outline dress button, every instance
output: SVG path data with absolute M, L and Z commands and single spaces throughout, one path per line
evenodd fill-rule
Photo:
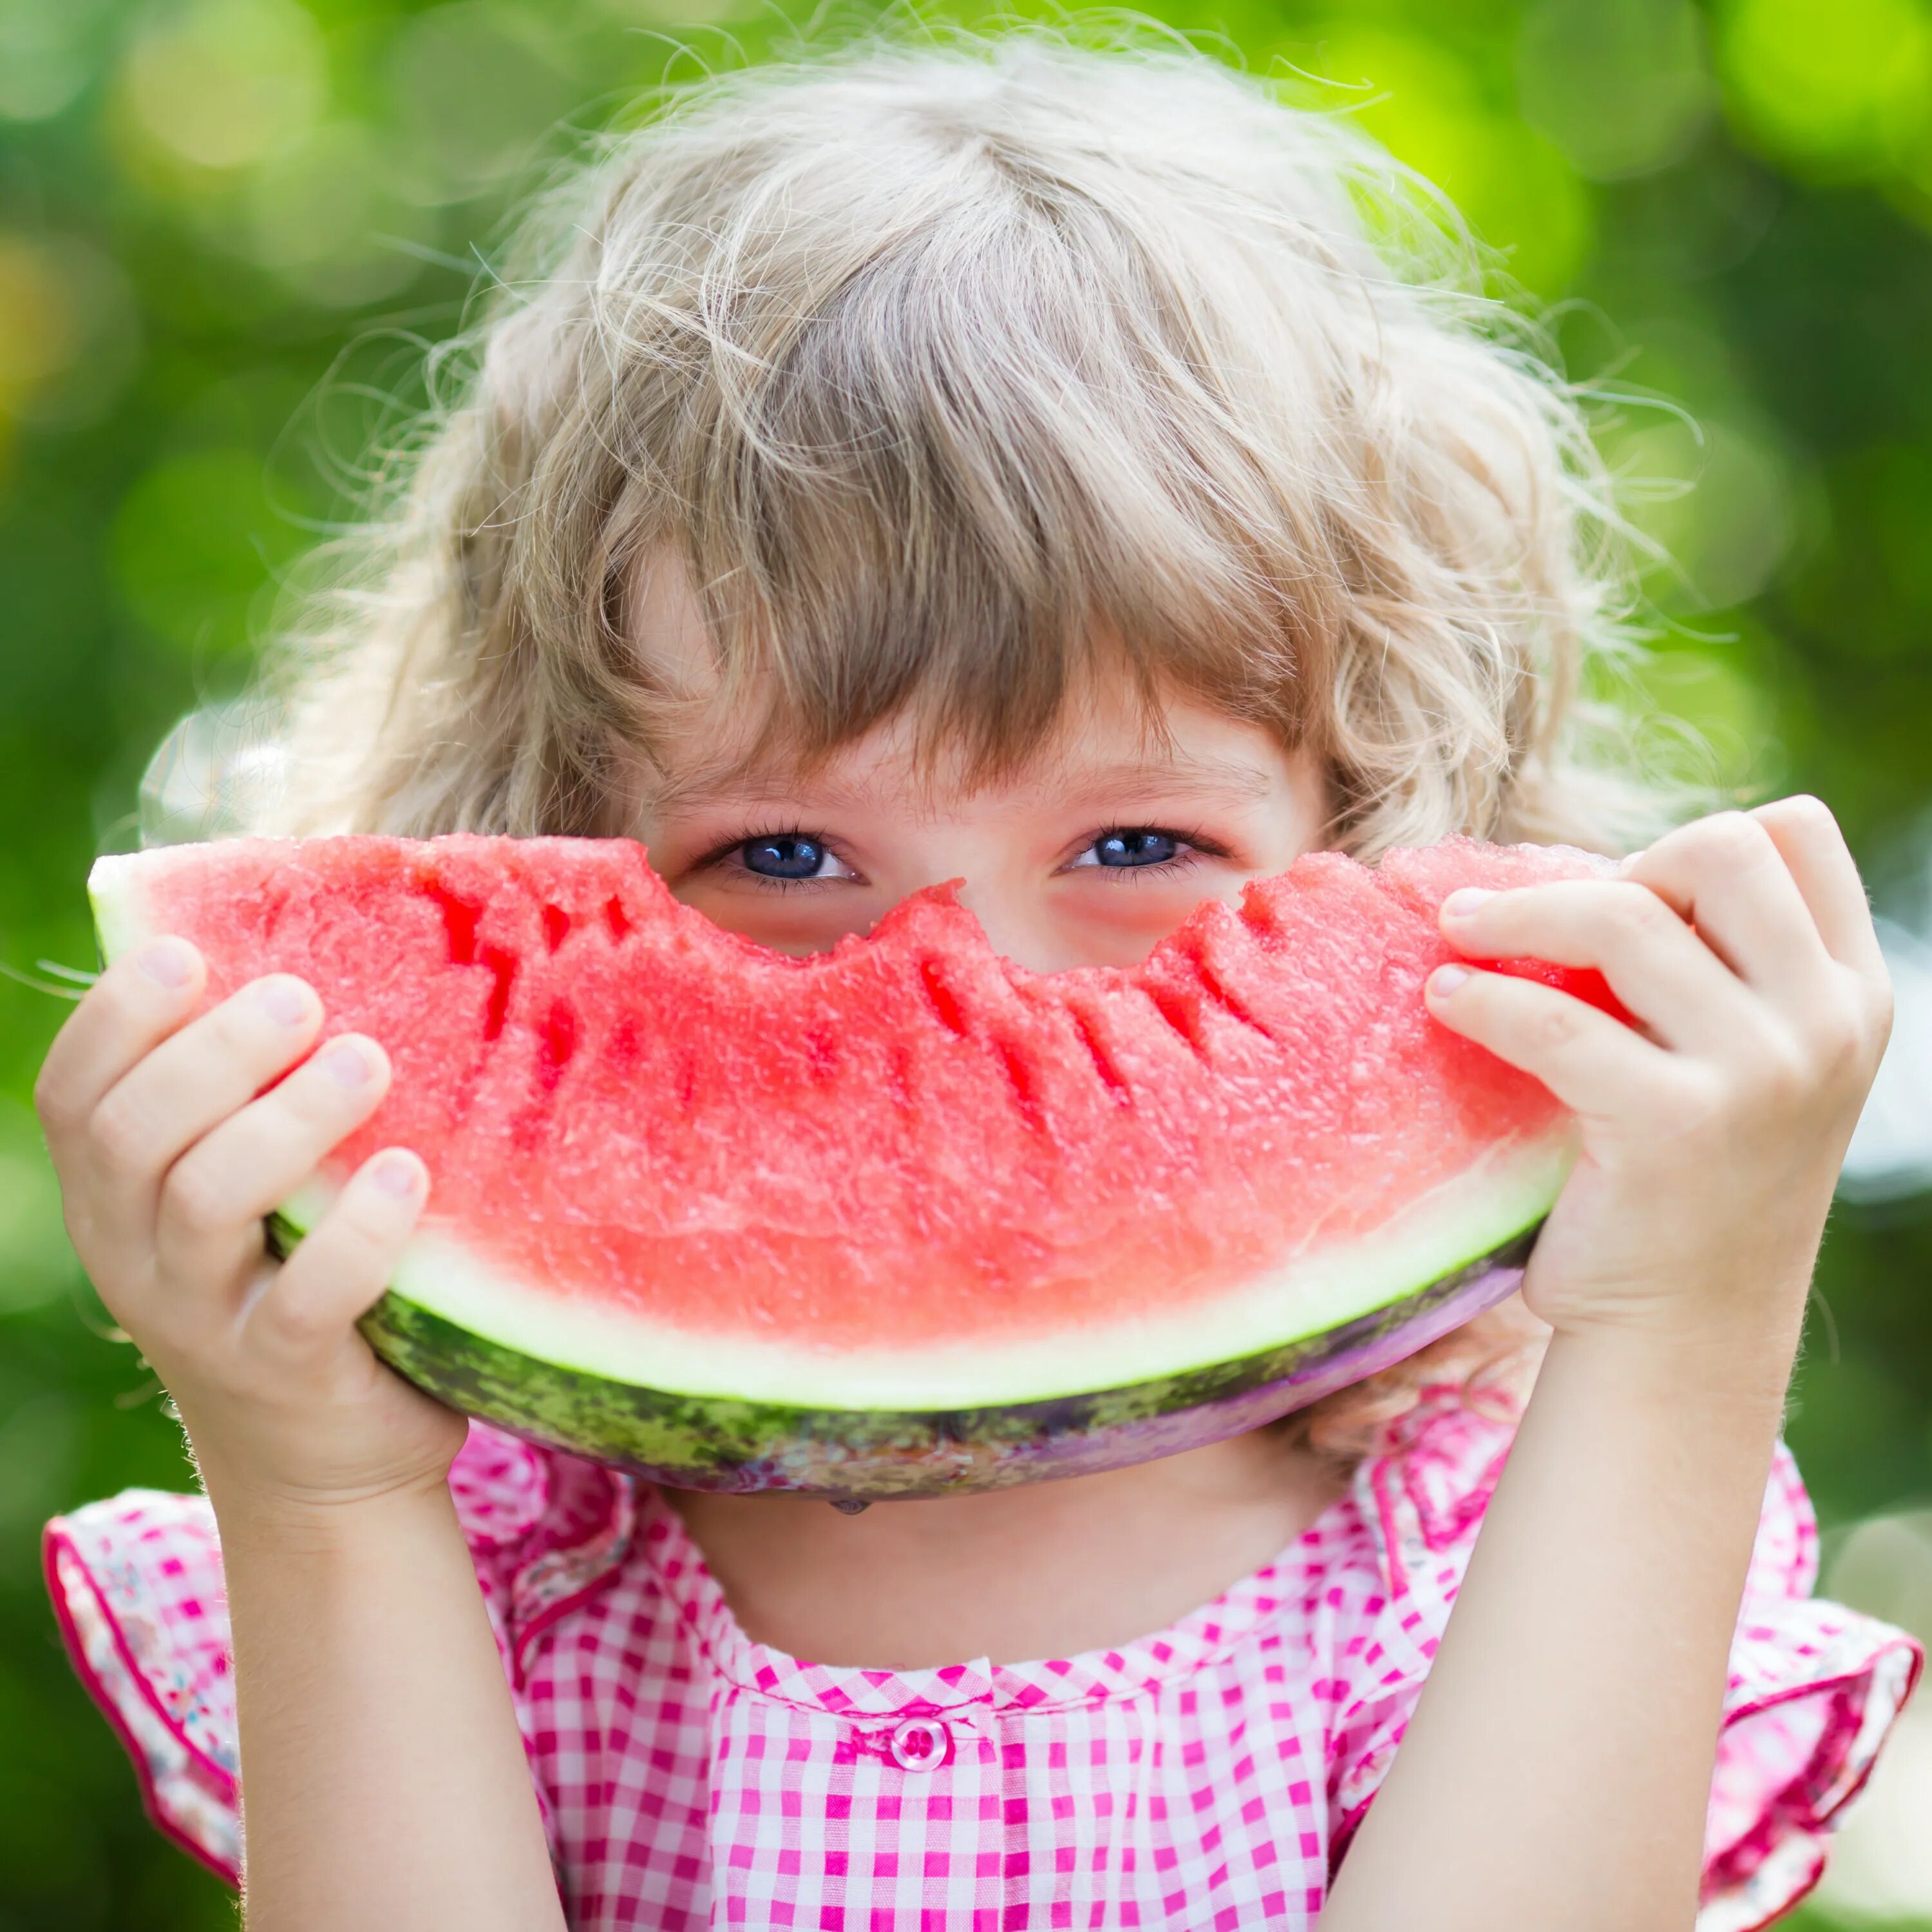
M 903 1769 L 915 1772 L 932 1771 L 944 1762 L 948 1755 L 949 1736 L 944 1724 L 932 1718 L 908 1718 L 898 1724 L 890 1736 L 890 1747 L 892 1757 Z

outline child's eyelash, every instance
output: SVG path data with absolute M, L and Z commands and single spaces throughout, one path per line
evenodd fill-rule
M 693 862 L 693 872 L 718 869 L 747 845 L 768 841 L 802 841 L 816 845 L 844 864 L 849 864 L 835 844 L 822 834 L 809 830 L 800 824 L 792 823 L 780 826 L 754 823 L 722 841 Z M 740 876 L 760 890 L 782 892 L 808 889 L 828 882 L 814 879 L 790 879 L 758 872 L 746 865 L 737 868 Z
M 1102 838 L 1120 832 L 1147 832 L 1173 840 L 1179 848 L 1172 858 L 1138 866 L 1093 866 L 1079 868 L 1102 874 L 1109 884 L 1125 885 L 1172 876 L 1197 866 L 1204 859 L 1225 860 L 1230 856 L 1228 848 L 1202 831 L 1162 825 L 1114 824 L 1100 828 L 1083 842 L 1075 856 L 1088 851 Z
M 789 823 L 782 826 L 757 824 L 749 824 L 719 842 L 693 862 L 698 869 L 720 863 L 746 844 L 764 840 L 806 840 L 824 846 L 828 844 L 821 835 L 814 834 L 801 824 Z

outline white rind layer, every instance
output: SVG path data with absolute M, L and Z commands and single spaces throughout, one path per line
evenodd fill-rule
M 805 1336 L 781 1341 L 717 1331 L 696 1334 L 579 1296 L 548 1292 L 508 1275 L 444 1228 L 426 1228 L 407 1247 L 391 1286 L 397 1294 L 459 1327 L 526 1356 L 563 1369 L 677 1394 L 857 1411 L 948 1410 L 1030 1402 L 1123 1387 L 1237 1360 L 1323 1334 L 1411 1294 L 1504 1246 L 1546 1214 L 1574 1156 L 1568 1136 L 1496 1149 L 1374 1234 L 1304 1253 L 1214 1300 L 1046 1334 L 980 1342 L 952 1337 L 941 1345 L 840 1352 L 814 1347 Z M 284 1210 L 297 1229 L 309 1228 L 327 1208 L 331 1190 L 318 1182 Z
M 148 914 L 146 896 L 140 881 L 142 869 L 152 872 L 157 856 L 152 854 L 106 855 L 97 859 L 90 872 L 88 889 L 104 957 L 110 963 L 148 938 L 155 936 Z

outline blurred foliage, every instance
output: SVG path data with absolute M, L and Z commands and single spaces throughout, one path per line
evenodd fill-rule
M 159 735 L 186 708 L 239 687 L 280 573 L 337 506 L 368 419 L 357 398 L 402 382 L 416 342 L 453 328 L 514 188 L 566 128 L 591 129 L 664 75 L 757 58 L 794 31 L 766 4 L 656 0 L 0 0 L 0 961 L 34 978 L 38 960 L 92 963 L 81 881 L 97 849 L 128 842 L 136 777 Z M 1831 800 L 1868 862 L 1913 866 L 1932 727 L 1932 0 L 1174 0 L 1163 16 L 1263 70 L 1281 66 L 1336 83 L 1335 100 L 1455 196 L 1556 322 L 1574 371 L 1684 406 L 1618 405 L 1603 432 L 1643 524 L 1677 560 L 1652 582 L 1660 632 L 1646 684 L 1702 733 L 1739 796 L 1803 784 Z M 65 1670 L 37 1574 L 35 1534 L 49 1511 L 134 1484 L 182 1486 L 188 1472 L 150 1376 L 111 1332 L 68 1256 L 26 1096 L 62 1002 L 0 982 L 0 1932 L 231 1924 L 223 1892 L 146 1828 L 121 1752 Z M 1791 1433 L 1828 1525 L 1932 1496 L 1931 1224 L 1913 1208 L 1841 1212 L 1829 1238 Z

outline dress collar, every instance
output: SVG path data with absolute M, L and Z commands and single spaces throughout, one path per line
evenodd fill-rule
M 1288 1610 L 1304 1608 L 1336 1537 L 1347 1535 L 1359 1520 L 1347 1496 L 1333 1505 L 1281 1556 L 1166 1629 L 1117 1648 L 1089 1651 L 1071 1657 L 999 1665 L 986 1658 L 904 1671 L 818 1664 L 754 1642 L 743 1631 L 680 1515 L 656 1490 L 640 1486 L 637 1551 L 718 1674 L 736 1688 L 770 1699 L 839 1716 L 880 1717 L 946 1712 L 1038 1711 L 1131 1699 L 1215 1661 Z

